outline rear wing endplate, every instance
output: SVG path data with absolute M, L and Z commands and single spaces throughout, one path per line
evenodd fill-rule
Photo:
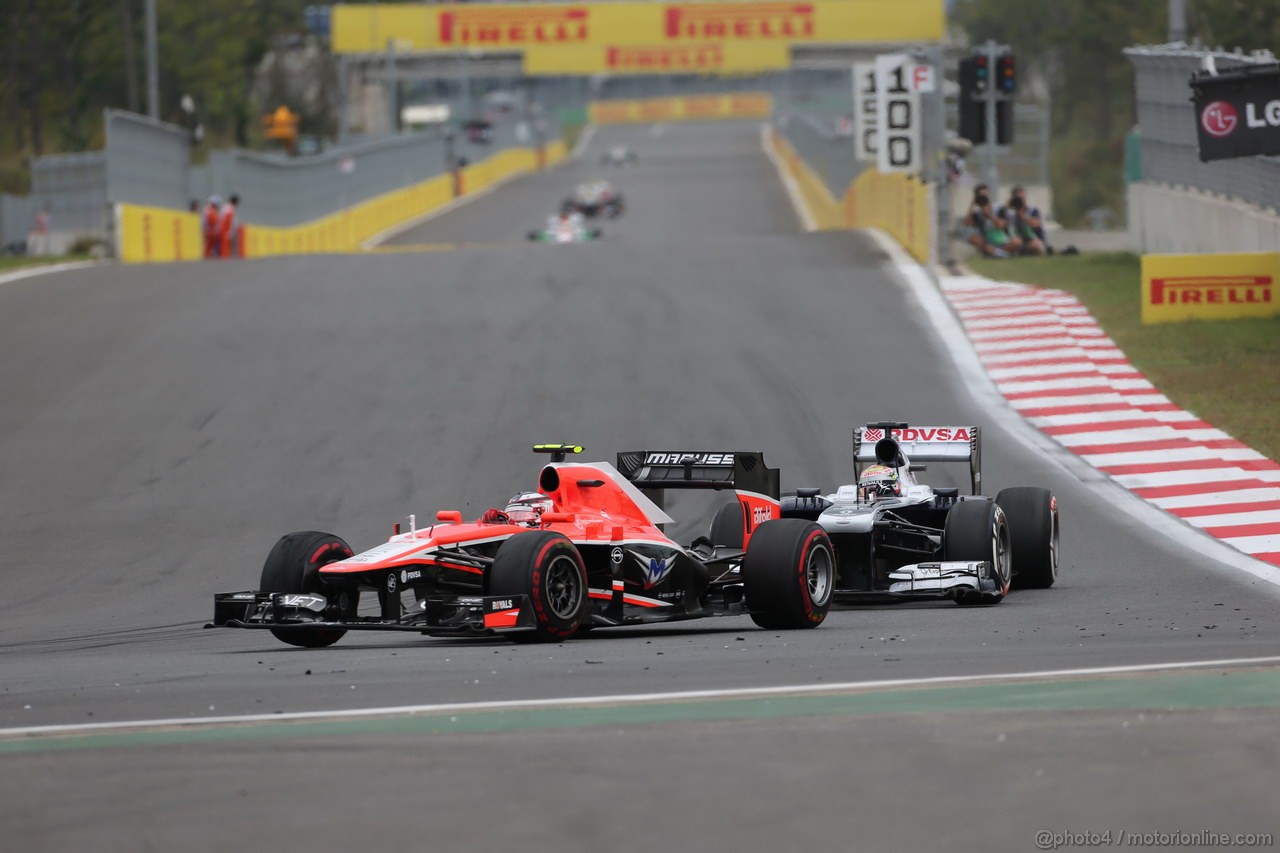
M 904 422 L 890 422 L 884 421 L 853 428 L 853 456 L 856 476 L 861 464 L 878 462 L 876 446 L 883 439 L 890 438 L 897 442 L 900 451 L 910 463 L 962 461 L 969 461 L 972 493 L 978 495 L 981 489 L 981 448 L 980 429 L 977 425 L 963 426 L 912 426 Z

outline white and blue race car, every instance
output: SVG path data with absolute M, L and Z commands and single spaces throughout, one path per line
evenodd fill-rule
M 825 496 L 817 487 L 782 496 L 781 516 L 814 520 L 827 532 L 837 552 L 838 566 L 835 594 L 841 600 L 925 598 L 953 599 L 961 605 L 999 603 L 1011 588 L 1048 588 L 1056 581 L 1059 563 L 1059 516 L 1057 498 L 1047 489 L 1036 487 L 1005 488 L 992 499 L 981 495 L 981 439 L 979 426 L 914 427 L 902 422 L 876 422 L 853 430 L 854 481 Z M 920 482 L 916 475 L 925 471 L 925 462 L 965 462 L 969 462 L 971 495 L 961 495 L 959 488 L 936 488 Z

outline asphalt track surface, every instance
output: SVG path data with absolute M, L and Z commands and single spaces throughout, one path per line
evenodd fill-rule
M 394 238 L 393 248 L 453 243 L 454 249 L 180 265 L 93 267 L 0 285 L 0 513 L 5 594 L 0 600 L 0 728 L 923 678 L 1260 657 L 1280 651 L 1276 587 L 1181 547 L 1105 498 L 1114 490 L 1009 436 L 973 398 L 885 255 L 865 234 L 803 234 L 752 123 L 601 129 L 582 159 L 514 183 Z M 639 716 L 619 703 L 590 715 L 456 712 L 427 727 L 399 729 L 357 719 L 325 728 L 235 727 L 117 739 L 0 739 L 0 821 L 12 850 L 327 849 L 364 845 L 488 849 L 1035 849 L 1035 831 L 1276 831 L 1275 672 L 1210 669 L 1208 679 L 1181 675 L 1099 676 L 1086 685 L 1057 679 L 1047 694 L 902 690 L 883 708 L 761 700 L 721 716 L 675 700 Z M 1016 592 L 996 609 L 962 609 L 946 603 L 840 609 L 814 632 L 764 632 L 741 617 L 611 631 L 552 647 L 354 632 L 330 650 L 293 650 L 260 631 L 204 631 L 213 592 L 255 587 L 263 557 L 283 531 L 332 529 L 360 549 L 379 543 L 398 519 L 456 507 L 470 517 L 533 485 L 540 462 L 527 451 L 534 441 L 579 441 L 593 460 L 631 449 L 762 449 L 788 488 L 848 481 L 850 426 L 883 416 L 921 423 L 984 423 L 986 491 L 1027 483 L 1051 486 L 1063 507 L 1062 576 L 1052 590 Z M 629 207 L 594 245 L 532 246 L 523 240 L 582 178 L 613 178 Z M 701 533 L 709 508 L 691 499 L 671 502 L 679 539 Z M 633 145 L 641 162 L 615 171 L 597 165 L 598 151 L 616 140 Z M 937 485 L 961 484 L 968 472 L 941 468 L 929 472 Z M 1110 686 L 1107 701 L 1072 701 L 1097 682 Z

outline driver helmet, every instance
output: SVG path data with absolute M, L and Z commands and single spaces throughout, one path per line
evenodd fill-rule
M 858 483 L 861 496 L 864 500 L 873 501 L 885 497 L 896 497 L 901 494 L 899 477 L 898 473 L 894 468 L 883 465 L 871 465 L 863 471 Z
M 509 500 L 505 511 L 512 524 L 522 524 L 532 527 L 540 526 L 542 514 L 553 509 L 553 501 L 540 492 L 519 493 Z

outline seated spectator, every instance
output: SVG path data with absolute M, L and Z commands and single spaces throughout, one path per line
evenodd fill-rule
M 1016 186 L 1012 189 L 1009 202 L 999 210 L 999 214 L 1009 225 L 1011 232 L 1022 241 L 1022 254 L 1027 255 L 1053 254 L 1053 250 L 1046 237 L 1043 225 L 1043 219 L 1039 208 L 1028 204 L 1024 187 Z
M 962 231 L 966 240 L 988 257 L 1004 258 L 1019 254 L 1021 250 L 1021 241 L 1009 232 L 1008 223 L 997 211 L 993 210 L 987 185 L 979 184 L 974 191 L 973 201 L 963 221 Z

